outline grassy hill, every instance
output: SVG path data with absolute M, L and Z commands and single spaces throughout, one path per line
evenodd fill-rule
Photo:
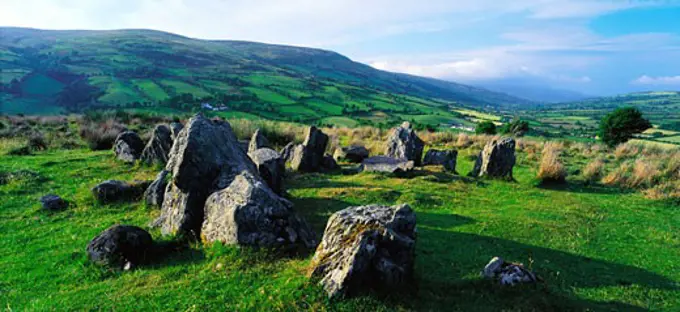
M 217 41 L 199 40 L 151 30 L 81 31 L 55 31 L 15 28 L 0 28 L 0 68 L 3 72 L 0 90 L 0 112 L 11 113 L 47 114 L 96 108 L 122 108 L 154 111 L 162 107 L 177 111 L 197 110 L 201 103 L 209 103 L 227 117 L 245 113 L 280 120 L 340 122 L 344 124 L 369 123 L 377 119 L 386 122 L 406 118 L 431 123 L 464 123 L 463 116 L 452 111 L 452 107 L 460 108 L 515 109 L 534 104 L 528 101 L 474 87 L 432 79 L 380 71 L 333 52 L 316 49 L 236 41 Z

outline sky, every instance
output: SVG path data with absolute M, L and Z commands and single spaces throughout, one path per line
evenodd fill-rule
M 680 0 L 515 0 L 511 1 L 489 0 L 456 1 L 452 0 L 143 0 L 0 0 L 0 25 L 49 29 L 108 29 L 141 28 L 161 30 L 196 38 L 244 40 L 322 48 L 335 51 L 379 69 L 472 84 L 500 81 L 506 81 L 572 90 L 591 95 L 604 95 L 647 90 L 680 90 Z

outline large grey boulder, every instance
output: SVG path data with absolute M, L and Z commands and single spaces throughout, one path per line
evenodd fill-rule
M 248 153 L 251 153 L 259 149 L 264 148 L 269 148 L 271 147 L 266 137 L 265 137 L 260 129 L 257 129 L 254 134 L 253 134 L 249 143 L 248 149 Z
M 43 210 L 50 211 L 60 211 L 68 208 L 69 204 L 66 200 L 62 199 L 59 195 L 49 194 L 39 198 L 42 205 Z
M 451 150 L 441 151 L 443 150 L 430 149 L 425 155 L 423 162 L 423 165 L 442 165 L 446 171 L 455 172 L 456 170 L 457 156 L 458 152 L 455 150 Z
M 91 240 L 87 247 L 87 251 L 89 259 L 97 264 L 104 265 L 119 269 L 130 269 L 144 262 L 147 258 L 153 246 L 153 240 L 150 234 L 146 231 L 136 226 L 124 225 L 116 225 L 109 228 Z
M 158 173 L 155 179 L 149 186 L 144 193 L 144 198 L 147 204 L 152 207 L 161 207 L 164 199 L 164 197 L 168 182 L 168 178 L 167 177 L 169 173 L 167 170 L 163 170 Z
M 155 163 L 164 165 L 167 163 L 170 150 L 172 146 L 173 142 L 171 130 L 167 125 L 157 125 L 154 129 L 152 135 L 141 154 L 141 161 L 150 165 Z
M 392 173 L 396 174 L 408 172 L 414 170 L 414 162 L 403 159 L 398 159 L 386 156 L 374 156 L 363 160 L 361 167 L 362 171 L 371 172 L 379 172 Z
M 511 138 L 506 138 L 501 140 L 495 139 L 488 143 L 480 153 L 477 158 L 473 170 L 470 174 L 470 176 L 479 177 L 501 178 L 511 180 L 513 179 L 513 168 L 516 162 L 515 149 L 515 140 Z
M 311 262 L 311 276 L 318 278 L 330 297 L 339 297 L 357 294 L 369 288 L 389 289 L 406 285 L 413 280 L 416 237 L 416 215 L 408 205 L 401 205 L 392 207 L 374 205 L 351 207 L 335 213 L 330 217 L 321 242 Z
M 353 163 L 361 163 L 365 159 L 369 157 L 369 150 L 363 146 L 357 145 L 351 145 L 351 146 L 339 148 L 336 149 L 333 156 L 336 161 L 347 161 Z
M 279 195 L 282 195 L 284 190 L 283 182 L 285 177 L 285 161 L 279 153 L 269 148 L 260 148 L 250 153 L 249 155 L 257 167 L 260 176 L 274 192 Z
M 415 166 L 420 166 L 424 147 L 424 142 L 419 138 L 409 122 L 405 122 L 401 125 L 393 130 L 388 140 L 385 152 L 385 155 L 394 158 L 414 161 Z
M 296 171 L 305 172 L 317 172 L 321 171 L 325 151 L 329 137 L 320 130 L 313 126 L 308 129 L 306 138 L 302 145 L 295 146 L 290 159 L 292 169 Z
M 189 120 L 174 142 L 166 168 L 173 175 L 166 190 L 161 211 L 161 232 L 165 235 L 177 235 L 198 238 L 204 217 L 204 205 L 208 196 L 218 189 L 215 184 L 216 179 L 221 176 L 234 176 L 243 171 L 257 172 L 256 167 L 241 147 L 228 122 L 208 119 L 199 114 Z
M 95 186 L 91 190 L 96 200 L 101 203 L 109 203 L 123 201 L 135 201 L 139 199 L 151 183 L 150 181 L 135 181 L 131 183 L 115 180 L 107 180 Z
M 144 143 L 136 132 L 130 131 L 126 131 L 119 134 L 115 140 L 113 150 L 115 154 L 117 159 L 128 163 L 132 163 L 138 160 L 144 148 Z
M 225 244 L 233 244 L 272 248 L 292 248 L 296 246 L 307 248 L 313 248 L 315 244 L 313 232 L 306 223 L 294 214 L 291 203 L 273 193 L 271 189 L 255 175 L 248 171 L 244 171 L 232 179 L 227 187 L 210 195 L 205 205 L 205 221 L 203 225 L 201 235 L 205 241 L 219 241 Z

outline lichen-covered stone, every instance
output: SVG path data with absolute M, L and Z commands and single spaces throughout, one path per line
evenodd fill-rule
M 260 148 L 250 153 L 249 155 L 257 167 L 260 176 L 274 192 L 279 195 L 283 195 L 284 187 L 283 183 L 285 176 L 285 162 L 279 153 L 269 148 Z
M 178 136 L 180 132 L 184 127 L 184 125 L 178 122 L 172 122 L 169 127 L 171 131 L 171 135 L 173 142 L 177 136 Z
M 355 145 L 351 145 L 351 146 L 339 148 L 336 149 L 333 156 L 336 161 L 347 161 L 353 163 L 361 163 L 365 159 L 369 157 L 369 150 L 363 146 Z
M 270 146 L 269 142 L 260 129 L 257 129 L 254 134 L 253 134 L 249 143 L 248 149 L 248 153 L 251 153 L 259 149 L 264 148 L 270 148 Z
M 326 148 L 328 141 L 328 136 L 314 126 L 313 126 L 308 129 L 306 138 L 302 145 L 295 146 L 290 159 L 292 169 L 296 171 L 305 172 L 317 172 L 321 171 Z
M 173 142 L 171 130 L 167 125 L 157 125 L 154 129 L 152 135 L 141 154 L 141 161 L 150 165 L 155 163 L 164 165 L 167 163 L 170 150 L 172 146 Z
M 413 279 L 416 237 L 416 215 L 408 205 L 401 205 L 392 207 L 375 205 L 351 207 L 335 213 L 330 217 L 321 242 L 312 260 L 311 276 L 319 279 L 329 297 L 339 297 L 357 294 L 369 288 L 388 289 L 407 285 Z
M 273 193 L 263 182 L 250 172 L 244 171 L 235 177 L 227 187 L 210 195 L 205 205 L 205 221 L 203 225 L 201 234 L 204 240 L 209 242 L 218 241 L 228 244 L 233 244 L 273 248 L 291 248 L 296 246 L 311 248 L 315 245 L 313 232 L 304 221 L 294 214 L 291 203 Z
M 385 152 L 385 155 L 393 158 L 413 161 L 415 166 L 421 166 L 422 155 L 424 147 L 424 142 L 419 138 L 409 122 L 405 122 L 401 125 L 393 130 L 388 140 Z
M 294 142 L 290 142 L 283 148 L 282 148 L 280 152 L 281 156 L 284 160 L 286 162 L 290 161 L 293 152 L 296 146 Z
M 498 281 L 499 284 L 513 286 L 517 284 L 528 283 L 533 283 L 537 281 L 537 276 L 532 272 L 526 269 L 522 264 L 506 262 L 501 257 L 494 257 L 485 267 L 482 272 L 482 276 L 488 279 L 492 279 Z
M 149 186 L 146 190 L 144 194 L 144 198 L 147 204 L 152 207 L 161 207 L 164 199 L 165 192 L 167 187 L 168 181 L 167 177 L 169 173 L 167 170 L 163 170 L 158 173 L 155 179 Z
M 97 264 L 104 265 L 119 269 L 129 269 L 140 264 L 144 263 L 153 245 L 153 240 L 150 234 L 146 231 L 136 226 L 124 225 L 116 225 L 109 228 L 94 238 L 87 246 L 87 251 L 89 259 Z
M 107 180 L 95 186 L 91 190 L 96 200 L 101 203 L 109 203 L 123 201 L 135 201 L 139 199 L 151 183 L 151 181 L 136 181 L 131 183 L 115 180 Z
M 135 132 L 131 131 L 124 131 L 118 135 L 114 143 L 113 151 L 116 156 L 116 158 L 127 163 L 132 163 L 138 160 L 144 148 L 144 143 L 139 136 Z
M 397 174 L 405 173 L 414 170 L 414 162 L 403 159 L 396 159 L 391 157 L 385 156 L 374 156 L 363 160 L 361 167 L 362 171 L 371 172 L 381 172 Z
M 488 143 L 486 145 L 477 158 L 473 170 L 470 174 L 470 176 L 479 177 L 501 178 L 509 180 L 513 180 L 513 168 L 516 162 L 515 151 L 515 140 L 511 138 L 506 138 L 499 140 L 495 139 Z
M 446 171 L 455 172 L 456 170 L 457 154 L 459 153 L 455 150 L 451 150 L 441 151 L 443 150 L 430 149 L 425 155 L 423 162 L 423 165 L 442 165 Z

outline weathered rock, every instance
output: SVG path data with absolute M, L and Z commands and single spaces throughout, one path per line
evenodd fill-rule
M 443 151 L 434 149 L 430 149 L 425 155 L 423 162 L 423 165 L 442 165 L 446 171 L 455 172 L 456 170 L 457 154 L 459 153 L 455 150 L 449 150 Z
M 334 156 L 329 155 L 325 155 L 322 161 L 321 167 L 326 171 L 333 171 L 341 169 L 341 168 L 337 163 L 333 157 Z
M 144 194 L 144 198 L 147 204 L 148 205 L 154 207 L 161 207 L 164 199 L 165 192 L 167 187 L 168 181 L 167 177 L 169 173 L 167 170 L 163 170 L 159 172 L 155 179 L 149 186 L 146 190 Z
M 289 142 L 280 152 L 281 156 L 286 162 L 290 161 L 293 151 L 294 150 L 296 146 L 294 143 L 295 142 Z
M 351 146 L 339 148 L 336 149 L 333 156 L 336 161 L 347 161 L 353 163 L 361 163 L 365 159 L 369 157 L 369 150 L 363 146 L 355 145 L 351 145 Z
M 166 169 L 172 173 L 172 178 L 166 190 L 161 213 L 161 232 L 166 235 L 171 234 L 198 238 L 204 218 L 204 208 L 205 202 L 209 195 L 220 188 L 215 184 L 218 177 L 233 177 L 244 171 L 255 173 L 257 169 L 240 145 L 228 122 L 215 120 L 210 120 L 199 114 L 189 120 L 185 127 L 179 134 L 171 150 L 170 157 Z
M 264 148 L 269 148 L 271 147 L 268 140 L 267 139 L 263 134 L 260 129 L 257 129 L 254 134 L 253 134 L 249 143 L 248 152 L 249 153 L 251 153 L 259 149 Z
M 272 248 L 288 248 L 296 246 L 311 248 L 315 245 L 314 234 L 305 222 L 294 214 L 291 203 L 273 193 L 263 182 L 250 172 L 244 171 L 235 177 L 227 187 L 210 195 L 205 205 L 205 221 L 203 225 L 201 235 L 205 241 L 218 241 L 228 244 L 234 244 Z
M 119 134 L 115 140 L 113 149 L 117 159 L 129 163 L 135 162 L 140 156 L 144 147 L 144 143 L 141 139 L 135 132 L 131 131 L 126 131 Z
M 130 269 L 136 266 L 144 263 L 153 245 L 153 240 L 150 234 L 146 231 L 136 226 L 124 225 L 116 225 L 109 228 L 90 241 L 87 247 L 87 252 L 90 260 L 98 264 L 120 269 Z
M 411 171 L 414 169 L 414 162 L 401 159 L 396 159 L 391 157 L 383 156 L 374 156 L 364 160 L 361 165 L 362 171 L 373 172 L 399 173 L 403 173 Z
M 473 170 L 469 175 L 476 177 L 483 177 L 502 178 L 512 180 L 513 178 L 513 169 L 516 160 L 515 155 L 515 140 L 510 138 L 499 140 L 494 140 L 488 143 L 480 153 L 475 163 Z
M 69 204 L 66 200 L 62 199 L 59 195 L 49 194 L 48 195 L 42 196 L 40 200 L 43 209 L 49 211 L 59 211 L 64 210 L 68 208 Z
M 175 139 L 183 128 L 184 128 L 184 125 L 178 122 L 172 122 L 169 127 L 171 131 L 171 135 L 173 142 Z
M 151 183 L 150 181 L 136 181 L 132 183 L 128 183 L 123 181 L 113 180 L 107 180 L 95 186 L 91 190 L 96 200 L 101 203 L 108 203 L 120 201 L 134 201 L 139 199 Z
M 372 205 L 368 206 L 351 207 L 335 213 L 330 217 L 321 242 L 312 260 L 312 277 L 317 277 L 330 297 L 354 295 L 368 288 L 378 288 L 387 289 L 407 285 L 413 278 L 416 236 L 416 215 L 408 205 L 401 205 L 392 207 Z
M 420 166 L 421 162 L 424 145 L 424 143 L 417 135 L 409 122 L 404 122 L 402 125 L 394 129 L 388 140 L 385 155 L 397 159 L 413 160 L 415 166 Z
M 173 142 L 171 130 L 167 125 L 157 125 L 154 129 L 152 135 L 141 154 L 141 161 L 151 165 L 155 163 L 164 165 L 167 163 L 170 150 L 172 146 Z
M 260 148 L 250 153 L 249 155 L 257 167 L 260 176 L 274 192 L 279 195 L 282 195 L 284 190 L 283 181 L 285 177 L 285 162 L 279 153 L 269 148 Z
M 529 270 L 525 269 L 522 264 L 505 262 L 501 257 L 494 257 L 485 267 L 482 273 L 483 277 L 496 280 L 502 285 L 508 285 L 513 286 L 522 283 L 532 283 L 537 281 L 537 276 Z
M 322 166 L 325 151 L 328 141 L 328 136 L 312 125 L 308 130 L 306 138 L 302 145 L 296 146 L 291 155 L 291 166 L 293 170 L 303 172 L 317 172 L 321 170 L 321 164 Z

